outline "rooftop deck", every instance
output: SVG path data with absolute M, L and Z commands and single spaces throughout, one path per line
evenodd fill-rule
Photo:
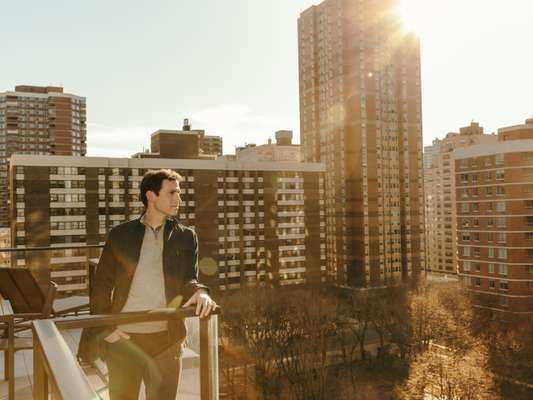
M 190 317 L 185 319 L 189 333 L 186 346 L 183 355 L 183 365 L 179 390 L 177 398 L 187 400 L 206 398 L 204 393 L 203 398 L 201 393 L 200 350 L 201 333 L 199 319 L 195 317 Z M 15 353 L 15 400 L 28 400 L 33 398 L 33 387 L 34 359 L 33 350 L 20 350 Z M 104 362 L 97 360 L 98 371 L 94 368 L 84 366 L 83 371 L 93 391 L 102 399 L 108 399 L 106 380 L 107 371 Z M 81 334 L 81 328 L 63 330 L 60 325 L 59 332 L 72 354 L 76 354 Z M 8 382 L 0 379 L 0 400 L 8 400 Z M 4 377 L 4 352 L 0 352 L 0 376 Z M 216 327 L 215 332 L 211 332 L 209 339 L 210 346 L 217 341 Z M 28 330 L 18 335 L 18 337 L 26 337 L 31 341 L 32 333 Z M 144 389 L 142 385 L 139 399 L 144 399 Z M 214 396 L 218 395 L 218 388 L 210 391 Z M 217 362 L 215 358 L 214 368 L 217 369 Z M 215 318 L 214 325 L 216 325 L 216 316 L 210 318 Z M 103 379 L 99 376 L 98 372 L 103 375 Z M 58 338 L 52 338 L 54 342 Z
M 189 348 L 186 347 L 183 358 L 183 368 L 178 397 L 181 400 L 196 400 L 200 399 L 199 355 Z M 32 400 L 33 378 L 33 350 L 22 350 L 16 352 L 15 359 L 15 400 Z M 95 371 L 85 369 L 93 390 L 98 393 L 102 400 L 109 400 L 105 382 L 98 377 Z M 81 331 L 80 329 L 63 331 L 62 334 L 72 353 L 76 353 Z M 8 382 L 4 380 L 0 380 L 0 400 L 8 400 Z M 0 376 L 4 375 L 4 353 L 0 351 Z M 105 374 L 105 363 L 99 361 L 99 366 Z M 140 399 L 144 399 L 144 390 L 142 386 L 141 391 Z

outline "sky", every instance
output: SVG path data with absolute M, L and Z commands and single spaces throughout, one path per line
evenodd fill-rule
M 297 19 L 300 12 L 320 1 L 300 0 L 100 0 L 83 1 L 61 0 L 29 0 L 16 2 L 4 0 L 0 7 L 0 34 L 2 38 L 2 61 L 0 65 L 0 91 L 12 90 L 17 84 L 58 85 L 65 87 L 65 92 L 85 96 L 87 100 L 87 132 L 88 156 L 106 156 L 125 157 L 149 147 L 151 133 L 158 129 L 181 129 L 183 118 L 190 118 L 194 129 L 205 129 L 206 134 L 223 136 L 225 153 L 234 153 L 235 147 L 248 143 L 263 144 L 280 129 L 293 130 L 295 141 L 299 142 Z M 400 12 L 408 29 L 417 30 L 421 41 L 423 134 L 425 146 L 435 139 L 477 120 L 489 134 L 501 127 L 520 124 L 533 115 L 533 0 L 401 0 Z

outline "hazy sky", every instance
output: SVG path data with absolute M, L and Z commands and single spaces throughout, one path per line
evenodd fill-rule
M 88 155 L 128 156 L 149 146 L 149 134 L 155 130 L 180 128 L 184 117 L 192 118 L 192 126 L 223 137 L 225 153 L 233 153 L 235 146 L 246 142 L 263 143 L 279 129 L 292 129 L 299 142 L 297 42 L 297 19 L 300 12 L 319 1 L 301 0 L 95 0 L 87 1 L 57 0 L 3 1 L 0 10 L 0 32 L 2 39 L 2 54 L 0 68 L 0 91 L 11 90 L 16 84 L 63 85 L 66 92 L 87 96 Z M 490 133 L 500 127 L 522 123 L 533 114 L 533 0 L 404 0 L 407 23 L 421 34 L 424 143 L 476 120 Z

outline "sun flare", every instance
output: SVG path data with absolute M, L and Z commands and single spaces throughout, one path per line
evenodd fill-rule
M 410 32 L 414 32 L 419 35 L 423 32 L 425 27 L 427 26 L 431 0 L 397 0 L 396 13 L 400 17 L 404 30 Z

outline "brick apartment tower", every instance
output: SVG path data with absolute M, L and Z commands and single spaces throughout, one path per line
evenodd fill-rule
M 425 206 L 426 254 L 426 265 L 427 271 L 450 274 L 456 274 L 457 270 L 456 243 L 455 168 L 453 157 L 453 150 L 480 144 L 497 142 L 498 138 L 496 134 L 483 134 L 483 128 L 477 122 L 473 122 L 468 126 L 460 128 L 459 133 L 449 132 L 444 139 L 435 139 L 430 146 L 426 146 L 424 150 L 424 184 Z
M 63 93 L 63 87 L 51 87 L 27 86 L 15 86 L 15 91 L 0 92 L 0 227 L 9 227 L 8 192 L 8 158 L 13 154 L 63 155 L 82 156 L 86 155 L 86 101 L 84 97 Z
M 459 273 L 466 288 L 474 294 L 478 305 L 498 313 L 503 312 L 519 315 L 533 315 L 533 119 L 528 119 L 525 124 L 503 128 L 498 130 L 498 142 L 459 149 L 454 152 L 455 163 L 457 218 L 457 241 Z
M 326 162 L 326 240 L 327 268 L 336 274 L 338 283 L 353 286 L 379 286 L 417 278 L 424 265 L 424 209 L 423 204 L 420 54 L 418 37 L 402 32 L 399 21 L 393 12 L 394 2 L 385 0 L 327 0 L 302 12 L 298 21 L 301 143 L 305 162 Z

